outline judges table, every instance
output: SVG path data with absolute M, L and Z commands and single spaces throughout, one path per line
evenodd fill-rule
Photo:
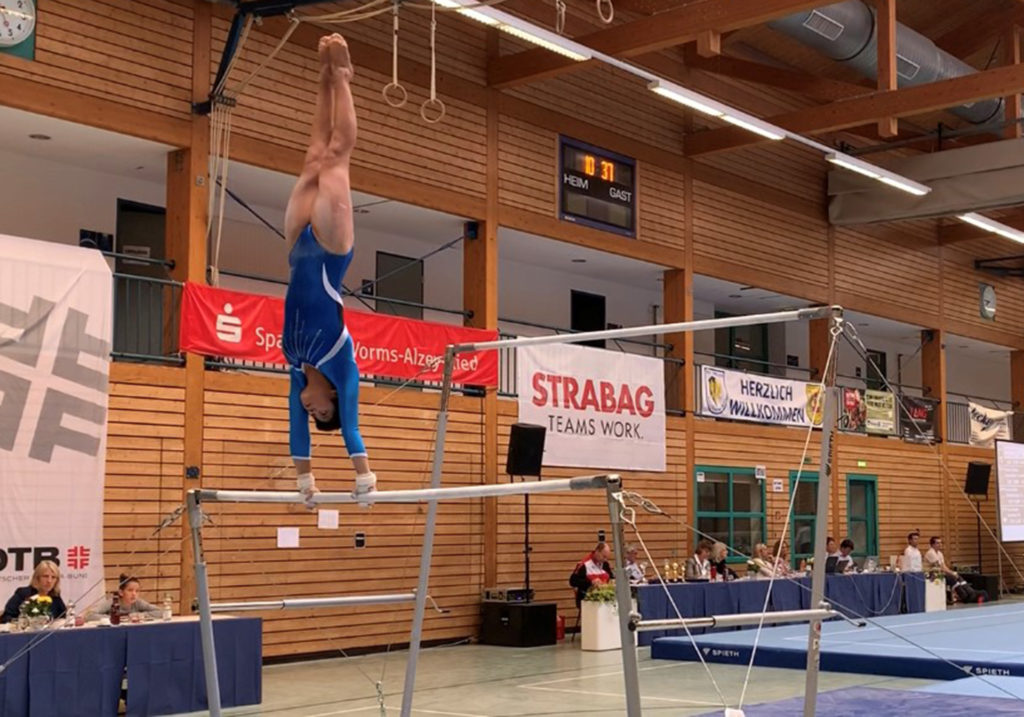
M 206 690 L 197 618 L 184 617 L 165 622 L 84 627 L 31 633 L 0 634 L 0 665 L 21 653 L 0 676 L 0 715 L 7 717 L 100 717 L 117 714 L 122 676 L 128 675 L 127 716 L 161 715 L 207 710 Z M 222 706 L 257 705 L 261 700 L 261 620 L 257 618 L 218 618 L 213 621 Z
M 826 596 L 836 609 L 850 616 L 871 617 L 924 611 L 924 582 L 922 576 L 893 573 L 874 573 L 854 575 L 827 575 Z M 764 609 L 770 581 L 766 579 L 742 579 L 729 582 L 701 583 L 675 583 L 666 586 L 682 617 L 700 617 L 746 613 L 759 613 Z M 769 612 L 805 609 L 811 608 L 810 577 L 775 579 L 767 606 Z M 650 584 L 637 587 L 638 609 L 643 619 L 671 619 L 677 617 L 663 585 Z M 639 632 L 638 645 L 650 645 L 655 637 L 686 634 L 681 630 Z M 766 617 L 765 625 L 772 625 L 770 614 Z M 690 630 L 702 634 L 705 630 Z

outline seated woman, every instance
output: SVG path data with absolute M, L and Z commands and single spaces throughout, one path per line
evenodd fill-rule
M 791 577 L 794 573 L 790 565 L 790 557 L 787 544 L 780 538 L 773 545 L 771 551 L 771 557 L 774 561 L 774 572 L 776 577 Z
M 157 618 L 161 617 L 162 612 L 160 608 L 149 603 L 139 597 L 140 589 L 140 582 L 138 578 L 124 574 L 119 576 L 117 593 L 119 601 L 118 611 L 120 616 L 124 617 L 134 613 L 142 613 L 150 617 Z M 102 615 L 110 615 L 112 607 L 112 598 L 104 597 L 96 607 L 89 612 L 89 619 L 98 618 Z
M 723 542 L 715 542 L 712 547 L 710 560 L 713 567 L 715 568 L 716 576 L 721 576 L 725 580 L 735 580 L 738 576 L 732 569 L 728 567 L 726 560 L 728 555 L 728 548 Z
M 760 577 L 772 577 L 774 571 L 772 567 L 773 561 L 773 557 L 767 545 L 763 543 L 757 543 L 754 548 L 753 553 L 748 563 L 748 570 Z
M 703 539 L 698 542 L 694 555 L 687 559 L 685 566 L 685 581 L 690 582 L 705 582 L 710 580 L 710 564 L 709 559 L 713 542 Z
M 66 606 L 60 595 L 60 575 L 58 566 L 53 561 L 45 560 L 36 565 L 28 586 L 16 589 L 13 595 L 7 602 L 0 622 L 7 622 L 16 621 L 19 617 L 21 605 L 32 596 L 37 595 L 47 596 L 52 599 L 50 616 L 55 619 L 63 616 L 66 611 Z

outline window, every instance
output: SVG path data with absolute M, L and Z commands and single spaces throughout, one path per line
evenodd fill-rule
M 887 390 L 885 378 L 887 374 L 886 356 L 885 352 L 867 349 L 866 383 L 867 390 Z
M 764 540 L 765 500 L 763 482 L 756 479 L 752 468 L 726 468 L 697 466 L 696 471 L 696 524 L 697 530 L 717 541 L 723 542 L 732 549 L 729 554 L 729 562 L 742 562 L 746 559 L 737 554 L 750 555 L 755 544 Z M 700 537 L 694 536 L 694 545 Z
M 570 290 L 570 328 L 574 331 L 586 332 L 606 329 L 606 300 L 604 296 L 576 290 Z M 605 348 L 605 340 L 580 341 L 578 345 Z
M 715 362 L 717 366 L 756 373 L 768 374 L 769 349 L 768 330 L 767 325 L 752 325 L 719 329 L 715 330 L 715 353 L 718 355 Z M 716 311 L 715 318 L 725 318 L 733 315 Z
M 852 554 L 856 557 L 878 557 L 877 492 L 877 480 L 876 476 L 854 475 L 847 475 L 847 497 L 848 533 L 855 546 Z
M 797 566 L 800 560 L 805 560 L 813 556 L 816 531 L 817 499 L 818 495 L 818 474 L 814 472 L 800 471 L 799 485 L 797 485 L 798 471 L 789 471 L 790 497 L 796 490 L 791 525 L 791 556 L 793 565 Z

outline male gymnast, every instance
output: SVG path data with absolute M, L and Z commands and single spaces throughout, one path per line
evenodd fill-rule
M 322 37 L 318 50 L 320 65 L 317 100 L 313 118 L 310 142 L 302 171 L 290 196 L 285 215 L 285 232 L 289 247 L 290 280 L 286 295 L 282 349 L 290 367 L 289 421 L 290 425 L 290 452 L 297 471 L 297 486 L 308 507 L 313 507 L 313 495 L 318 492 L 311 469 L 310 416 L 321 431 L 340 430 L 356 472 L 354 495 L 358 498 L 374 490 L 376 483 L 358 427 L 358 373 L 351 337 L 345 325 L 341 292 L 343 278 L 353 256 L 354 232 L 349 166 L 356 137 L 357 124 L 350 84 L 353 72 L 347 45 L 339 34 Z

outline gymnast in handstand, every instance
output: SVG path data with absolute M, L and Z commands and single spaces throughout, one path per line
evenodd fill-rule
M 356 117 L 350 85 L 353 71 L 346 42 L 339 34 L 322 37 L 319 44 L 320 73 L 310 141 L 301 173 L 289 199 L 285 216 L 285 230 L 289 248 L 290 280 L 286 296 L 282 348 L 290 367 L 291 389 L 289 399 L 290 451 L 296 468 L 298 489 L 312 508 L 312 496 L 318 492 L 311 469 L 310 416 L 321 431 L 340 429 L 356 472 L 354 495 L 358 498 L 374 490 L 377 478 L 370 470 L 367 454 L 358 426 L 358 370 L 354 357 L 353 342 L 345 324 L 341 292 L 343 278 L 353 256 L 354 232 L 349 165 L 356 138 Z

